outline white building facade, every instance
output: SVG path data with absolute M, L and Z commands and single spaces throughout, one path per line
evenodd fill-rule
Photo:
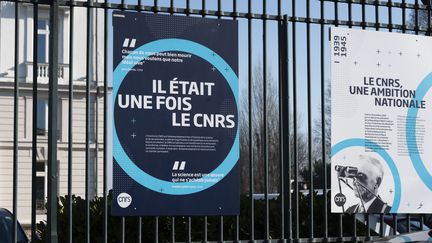
M 33 4 L 23 4 L 19 5 L 18 73 L 14 74 L 15 24 L 15 3 L 0 2 L 0 11 L 0 172 L 0 207 L 7 208 L 12 211 L 13 176 L 14 80 L 16 74 L 19 82 L 18 155 L 18 192 L 17 203 L 18 219 L 23 225 L 31 223 L 32 181 L 32 114 L 33 98 L 32 94 L 33 78 L 33 51 L 37 51 L 38 55 L 37 71 L 38 75 L 37 120 L 37 177 L 34 185 L 37 191 L 37 221 L 44 219 L 45 215 L 44 205 L 47 197 L 47 169 L 48 93 L 48 52 L 50 30 L 49 25 L 49 7 L 40 5 L 37 22 L 33 17 Z M 69 7 L 61 7 L 58 15 L 59 31 L 58 130 L 58 148 L 57 155 L 59 166 L 59 196 L 67 195 L 68 185 L 68 131 L 69 93 L 70 55 L 73 55 L 73 68 L 72 81 L 74 86 L 72 106 L 72 125 L 73 129 L 72 160 L 72 190 L 73 194 L 84 197 L 86 188 L 85 180 L 86 168 L 86 152 L 85 148 L 86 136 L 86 64 L 87 54 L 86 49 L 87 41 L 90 41 L 92 47 L 90 52 L 93 62 L 90 68 L 92 74 L 90 82 L 90 130 L 89 134 L 90 150 L 90 184 L 89 189 L 91 197 L 103 194 L 103 157 L 104 153 L 103 134 L 103 112 L 104 44 L 104 19 L 103 12 L 99 10 L 93 10 L 92 36 L 87 37 L 87 8 L 74 8 L 73 29 L 73 51 L 69 54 L 71 26 L 71 12 Z M 37 50 L 33 50 L 33 27 L 36 23 L 38 27 L 37 36 L 38 43 Z

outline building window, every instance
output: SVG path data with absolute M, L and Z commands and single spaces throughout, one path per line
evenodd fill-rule
M 25 74 L 21 76 L 29 83 L 33 82 L 33 72 L 35 71 L 37 82 L 45 84 L 49 83 L 49 52 L 50 48 L 51 24 L 49 10 L 49 6 L 44 6 L 40 5 L 38 10 L 39 14 L 37 19 L 33 18 L 32 13 L 33 9 L 29 4 L 27 7 L 27 18 L 25 21 L 24 31 L 28 31 L 24 34 L 31 37 L 28 41 L 24 41 L 24 62 Z M 61 8 L 55 20 L 58 24 L 58 64 L 58 80 L 59 84 L 64 84 L 68 83 L 69 73 L 69 66 L 66 61 L 69 59 L 68 47 L 69 43 L 69 32 L 64 29 L 69 30 L 69 10 Z M 33 61 L 33 54 L 37 54 L 37 59 Z M 37 32 L 33 34 L 33 28 L 37 28 Z
M 46 214 L 46 207 L 48 192 L 48 182 L 47 178 L 48 168 L 47 161 L 43 160 L 44 161 L 37 161 L 36 164 L 36 181 L 34 186 L 36 187 L 36 213 L 39 214 Z M 59 164 L 59 160 L 57 160 L 57 164 Z M 59 190 L 59 187 L 57 187 L 57 190 Z M 58 175 L 58 170 L 57 173 Z
M 48 107 L 47 100 L 39 99 L 37 101 L 37 135 L 40 136 L 46 136 L 48 128 Z
M 38 99 L 37 102 L 37 135 L 39 136 L 46 137 L 48 133 L 48 101 L 45 99 Z M 59 101 L 57 105 L 58 106 L 57 119 L 57 128 L 58 140 L 62 139 L 61 138 L 62 110 L 61 106 L 61 102 Z
M 45 209 L 46 197 L 47 197 L 46 192 L 47 185 L 46 176 L 46 165 L 45 161 L 40 161 L 36 163 L 36 185 L 35 183 L 36 191 L 36 211 L 39 213 L 45 213 Z
M 49 31 L 49 21 L 46 19 L 39 19 L 38 22 L 38 32 L 37 36 L 38 46 L 37 52 L 38 58 L 38 63 L 48 63 L 48 59 Z

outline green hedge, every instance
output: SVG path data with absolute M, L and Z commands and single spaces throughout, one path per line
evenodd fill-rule
M 73 242 L 85 242 L 86 220 L 86 200 L 73 194 L 71 198 L 73 215 Z M 91 237 L 90 242 L 103 242 L 104 197 L 96 197 L 90 204 L 90 223 Z M 269 223 L 270 235 L 273 240 L 281 237 L 281 198 L 269 201 Z M 68 236 L 68 214 L 67 207 L 69 200 L 69 196 L 59 197 L 58 210 L 58 230 L 59 242 L 67 242 Z M 239 231 L 240 239 L 250 239 L 250 225 L 251 199 L 246 195 L 241 195 L 240 227 Z M 300 237 L 309 237 L 309 230 L 310 210 L 308 197 L 300 194 L 299 203 L 299 216 L 300 226 L 299 231 Z M 255 239 L 265 238 L 265 200 L 254 200 L 255 224 Z M 324 237 L 323 210 L 323 197 L 314 195 L 314 237 Z M 108 242 L 121 242 L 122 233 L 121 218 L 108 215 Z M 154 242 L 155 236 L 155 217 L 142 217 L 142 242 Z M 136 242 L 138 235 L 138 217 L 125 217 L 125 242 Z M 171 242 L 171 217 L 158 217 L 158 223 L 159 233 L 158 238 L 160 242 Z M 188 233 L 188 217 L 175 217 L 175 240 L 180 242 L 187 241 Z M 207 227 L 208 240 L 219 240 L 220 230 L 220 216 L 209 216 Z M 192 229 L 192 241 L 202 241 L 204 232 L 204 217 L 191 217 Z M 224 240 L 234 240 L 236 233 L 236 216 L 224 216 Z M 339 233 L 339 214 L 328 214 L 328 223 L 329 236 L 336 237 Z M 343 222 L 344 236 L 351 236 L 354 222 L 353 215 L 343 215 Z M 36 225 L 42 241 L 45 242 L 46 232 L 46 222 L 41 222 Z M 365 235 L 365 227 L 357 221 L 357 235 Z M 108 213 L 111 209 L 111 195 L 108 195 Z

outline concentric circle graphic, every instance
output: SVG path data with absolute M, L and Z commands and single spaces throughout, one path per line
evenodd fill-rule
M 406 137 L 406 141 L 410 157 L 413 165 L 418 175 L 425 185 L 432 191 L 432 176 L 430 175 L 421 158 L 418 149 L 416 135 L 416 125 L 415 127 L 418 112 L 419 108 L 409 108 L 407 112 L 406 131 L 405 129 Z M 414 100 L 419 101 L 423 100 L 426 94 L 432 86 L 432 73 L 429 73 L 419 85 L 416 90 Z M 413 119 L 409 123 L 408 119 Z M 414 123 L 414 126 L 410 127 L 413 123 Z
M 165 194 L 174 195 L 186 195 L 202 191 L 209 188 L 219 182 L 210 179 L 212 174 L 222 174 L 226 176 L 236 164 L 239 158 L 239 129 L 237 126 L 236 136 L 229 152 L 219 166 L 202 178 L 205 182 L 200 181 L 178 182 L 172 182 L 159 179 L 147 173 L 138 167 L 129 157 L 124 150 L 118 138 L 115 121 L 113 127 L 113 155 L 117 163 L 129 177 L 141 185 L 154 191 Z M 157 53 L 169 51 L 179 51 L 192 54 L 202 58 L 208 62 L 216 68 L 226 80 L 233 93 L 237 107 L 238 107 L 238 77 L 224 59 L 210 49 L 198 43 L 192 41 L 181 39 L 161 39 L 143 45 L 134 50 L 135 52 L 144 53 L 139 55 L 143 59 L 149 56 L 147 53 Z M 128 72 L 126 70 L 133 68 L 134 64 L 127 64 L 120 62 L 113 72 L 113 96 L 115 101 L 120 87 Z
M 390 213 L 397 213 L 400 204 L 401 194 L 401 183 L 399 173 L 397 168 L 393 160 L 388 153 L 377 144 L 371 140 L 359 138 L 354 138 L 350 139 L 344 140 L 334 145 L 331 149 L 331 154 L 332 156 L 336 155 L 340 151 L 350 147 L 365 147 L 365 144 L 370 144 L 373 151 L 381 156 L 386 162 L 392 174 L 394 183 L 395 189 L 393 204 L 391 208 Z

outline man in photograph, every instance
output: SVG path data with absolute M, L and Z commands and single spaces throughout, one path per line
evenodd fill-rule
M 356 165 L 358 169 L 357 174 L 353 179 L 353 190 L 356 197 L 360 199 L 359 203 L 351 206 L 344 212 L 349 213 L 389 213 L 391 207 L 384 202 L 380 197 L 378 193 L 379 188 L 383 179 L 384 173 L 382 165 L 380 161 L 370 156 L 364 155 L 360 155 Z

